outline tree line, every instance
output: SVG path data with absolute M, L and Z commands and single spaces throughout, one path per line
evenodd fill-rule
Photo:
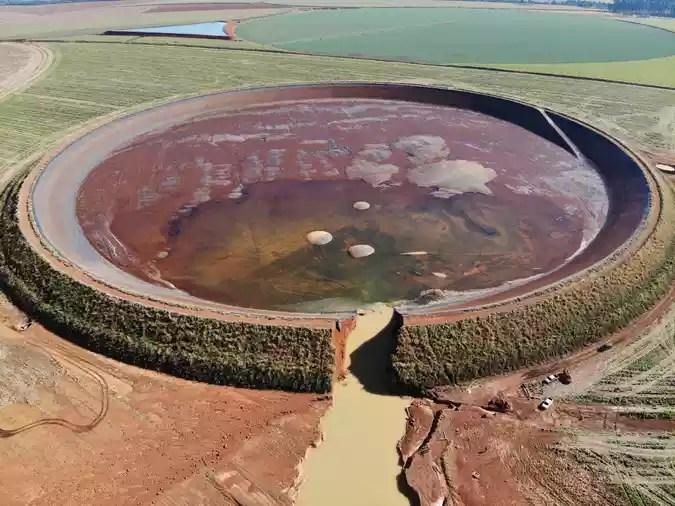
M 610 11 L 620 13 L 629 13 L 636 14 L 675 17 L 675 0 L 614 0 L 614 3 L 610 7 Z

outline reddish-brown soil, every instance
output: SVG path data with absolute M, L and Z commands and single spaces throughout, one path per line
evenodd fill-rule
M 479 408 L 462 406 L 458 408 L 441 408 L 436 414 L 433 431 L 428 436 L 422 448 L 407 460 L 405 474 L 408 484 L 413 488 L 422 506 L 430 506 L 446 500 L 451 504 L 466 506 L 481 506 L 487 504 L 512 505 L 531 504 L 588 504 L 605 505 L 616 504 L 614 496 L 604 490 L 598 477 L 577 465 L 574 461 L 552 450 L 552 446 L 564 440 L 562 433 L 550 431 L 556 426 L 532 409 L 538 420 L 523 421 L 511 414 L 490 413 Z
M 226 34 L 231 40 L 237 40 L 236 29 L 239 24 L 235 21 L 227 21 L 225 26 L 225 30 Z
M 407 431 L 399 445 L 406 480 L 419 499 L 422 506 L 438 505 L 443 497 L 451 504 L 466 506 L 490 504 L 510 505 L 531 504 L 594 504 L 605 505 L 621 503 L 597 476 L 580 466 L 571 455 L 555 450 L 556 445 L 564 449 L 569 442 L 562 428 L 582 429 L 591 435 L 594 431 L 634 432 L 643 434 L 648 431 L 669 432 L 675 428 L 675 422 L 663 420 L 634 420 L 619 415 L 606 406 L 582 406 L 560 402 L 551 411 L 543 412 L 536 409 L 540 399 L 527 399 L 515 392 L 509 399 L 512 409 L 505 414 L 488 411 L 473 403 L 455 404 L 444 401 L 437 403 L 414 401 L 410 408 Z M 420 441 L 424 441 L 416 451 L 411 451 Z
M 553 450 L 556 445 L 566 446 L 565 429 L 582 430 L 592 438 L 594 433 L 633 433 L 638 434 L 672 432 L 675 428 L 674 420 L 647 420 L 628 417 L 605 405 L 581 405 L 558 398 L 558 394 L 572 394 L 601 373 L 608 357 L 593 345 L 572 355 L 535 368 L 488 380 L 470 388 L 451 388 L 439 389 L 433 393 L 436 401 L 414 401 L 410 408 L 407 430 L 399 445 L 407 480 L 424 505 L 437 498 L 442 490 L 457 505 L 510 504 L 624 504 L 606 489 L 598 476 L 592 476 L 567 454 Z M 652 309 L 627 328 L 608 339 L 617 353 L 667 312 L 675 300 L 675 289 Z M 544 376 L 564 369 L 570 370 L 574 382 L 569 386 L 558 384 L 542 389 L 540 381 Z M 493 413 L 482 408 L 496 396 L 507 400 L 511 408 L 508 413 Z M 551 394 L 556 400 L 553 408 L 545 413 L 537 409 L 540 398 Z M 522 384 L 539 385 L 539 389 L 531 399 L 522 388 Z M 437 413 L 434 424 L 429 421 L 429 411 Z M 425 443 L 414 451 L 421 440 Z
M 332 343 L 335 350 L 335 379 L 340 380 L 347 374 L 345 358 L 346 360 L 347 341 L 351 333 L 354 329 L 357 321 L 355 316 L 341 321 L 336 321 L 335 328 L 332 335 Z
M 330 403 L 324 398 L 310 395 L 228 388 L 188 382 L 123 365 L 77 348 L 35 325 L 20 335 L 3 327 L 0 331 L 0 354 L 3 358 L 2 384 L 0 388 L 0 459 L 3 463 L 0 485 L 4 505 L 102 504 L 289 504 L 297 474 L 296 468 L 310 446 L 319 438 L 318 422 Z

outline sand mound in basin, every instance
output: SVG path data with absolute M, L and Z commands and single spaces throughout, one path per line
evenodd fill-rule
M 313 231 L 307 234 L 307 239 L 310 244 L 315 245 L 324 245 L 330 243 L 333 239 L 333 235 L 326 231 Z
M 346 168 L 346 173 L 349 179 L 361 179 L 373 186 L 379 186 L 390 180 L 393 175 L 399 172 L 399 167 L 392 164 L 380 164 L 364 159 L 355 159 L 350 166 Z
M 421 187 L 431 187 L 438 188 L 431 194 L 437 197 L 444 198 L 468 192 L 474 192 L 486 194 L 493 192 L 485 185 L 497 176 L 496 171 L 477 162 L 464 160 L 443 160 L 438 162 L 422 165 L 410 170 L 407 177 L 409 181 Z
M 359 244 L 351 247 L 348 250 L 349 255 L 353 258 L 360 258 L 369 256 L 373 254 L 375 250 L 372 246 L 363 244 Z
M 427 164 L 436 161 L 449 157 L 449 149 L 444 139 L 438 136 L 424 135 L 413 135 L 415 136 L 404 137 L 398 140 L 394 145 L 395 148 L 404 150 L 407 154 L 410 161 L 413 165 Z

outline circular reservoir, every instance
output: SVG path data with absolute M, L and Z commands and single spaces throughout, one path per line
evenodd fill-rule
M 73 143 L 47 165 L 32 189 L 33 214 L 38 230 L 59 253 L 90 274 L 118 288 L 167 300 L 305 313 L 350 311 L 367 302 L 385 301 L 411 313 L 433 307 L 462 307 L 536 289 L 599 261 L 629 239 L 644 216 L 649 199 L 648 185 L 636 161 L 603 135 L 566 118 L 514 102 L 470 93 L 411 86 L 346 84 L 335 86 L 295 86 L 216 94 L 172 103 L 111 123 Z M 598 166 L 593 160 L 607 160 L 607 166 Z

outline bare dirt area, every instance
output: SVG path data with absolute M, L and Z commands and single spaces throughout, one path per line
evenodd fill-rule
M 46 47 L 33 44 L 5 43 L 0 43 L 0 100 L 10 94 L 21 90 L 27 87 L 34 82 L 36 78 L 50 66 L 53 60 L 53 55 Z
M 435 400 L 415 401 L 409 406 L 406 433 L 398 444 L 406 480 L 423 505 L 439 504 L 443 500 L 455 505 L 505 504 L 671 504 L 675 485 L 675 445 L 672 435 L 675 425 L 669 406 L 673 406 L 672 379 L 675 375 L 672 355 L 674 315 L 672 292 L 658 305 L 628 328 L 605 341 L 613 347 L 601 353 L 597 344 L 570 356 L 536 368 L 455 388 L 441 389 L 431 393 Z M 544 376 L 567 369 L 573 381 L 568 386 L 556 381 L 548 385 L 542 382 Z M 548 395 L 554 399 L 554 406 L 547 411 L 537 409 L 539 402 Z M 495 399 L 501 399 L 503 411 L 495 408 Z
M 242 10 L 253 9 L 270 9 L 288 7 L 283 5 L 262 2 L 242 3 L 231 2 L 226 4 L 218 3 L 198 3 L 176 4 L 165 4 L 154 6 L 145 11 L 146 13 L 161 12 L 203 11 L 214 10 L 221 10 L 225 7 L 229 9 L 238 9 Z
M 34 325 L 21 334 L 3 326 L 0 330 L 0 458 L 4 467 L 0 482 L 4 504 L 242 504 L 290 504 L 298 467 L 309 446 L 319 438 L 318 423 L 330 402 L 323 396 L 268 391 L 253 391 L 188 382 L 127 366 L 84 351 Z M 20 314 L 5 304 L 2 309 L 4 324 L 20 321 Z
M 287 12 L 289 8 L 264 7 L 258 2 L 255 8 L 230 3 L 210 4 L 209 9 L 204 9 L 204 3 L 192 5 L 185 3 L 175 5 L 153 4 L 133 2 L 106 1 L 102 2 L 72 3 L 22 6 L 0 6 L 0 39 L 42 38 L 59 36 L 99 34 L 107 30 L 203 22 L 218 20 L 238 20 Z
M 565 440 L 564 434 L 551 430 L 553 426 L 539 417 L 528 422 L 519 419 L 518 415 L 488 412 L 478 407 L 463 407 L 437 409 L 431 430 L 418 450 L 406 460 L 405 478 L 418 496 L 421 505 L 447 504 L 468 505 L 498 504 L 503 505 L 538 504 L 596 504 L 600 505 L 619 504 L 610 493 L 605 493 L 598 485 L 596 477 L 562 453 L 553 449 Z M 409 431 L 417 425 L 417 419 L 413 410 L 409 424 Z M 547 424 L 550 428 L 540 427 Z

